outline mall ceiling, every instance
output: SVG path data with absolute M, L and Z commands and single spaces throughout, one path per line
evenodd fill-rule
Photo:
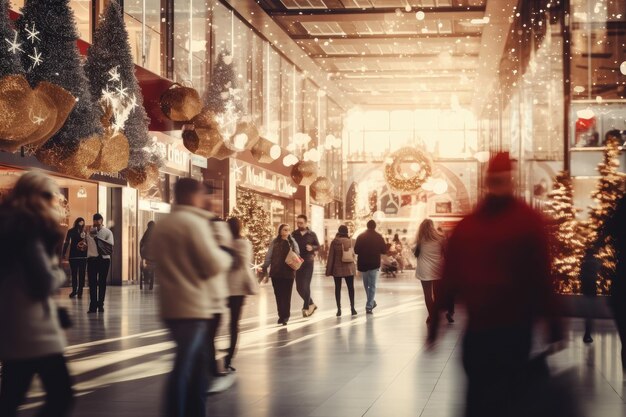
M 363 106 L 445 107 L 449 105 L 474 106 L 485 100 L 486 89 L 494 79 L 510 25 L 510 17 L 518 1 L 488 0 L 257 0 L 265 11 L 306 53 L 353 104 Z

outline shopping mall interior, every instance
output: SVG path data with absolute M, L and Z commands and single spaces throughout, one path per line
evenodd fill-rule
M 420 271 L 426 250 L 417 231 L 430 219 L 442 239 L 454 237 L 457 225 L 489 198 L 493 156 L 508 152 L 514 196 L 546 220 L 552 263 L 549 285 L 563 326 L 562 339 L 555 345 L 538 319 L 529 355 L 545 359 L 547 373 L 538 383 L 515 385 L 516 399 L 544 405 L 518 415 L 626 417 L 626 371 L 614 305 L 626 305 L 611 289 L 620 278 L 618 238 L 604 240 L 594 259 L 601 263 L 588 291 L 583 280 L 588 248 L 595 245 L 626 189 L 626 0 L 0 0 L 0 57 L 0 203 L 11 196 L 17 180 L 32 169 L 53 179 L 60 189 L 64 235 L 80 216 L 90 228 L 94 214 L 100 213 L 115 240 L 106 277 L 107 297 L 96 309 L 88 294 L 96 282 L 79 297 L 66 254 L 59 254 L 67 279 L 51 299 L 71 317 L 64 355 L 73 383 L 74 402 L 70 414 L 46 414 L 47 384 L 36 376 L 19 406 L 18 416 L 66 416 L 393 417 L 518 416 L 515 412 L 495 411 L 500 398 L 497 376 L 490 380 L 492 414 L 472 413 L 469 403 L 468 324 L 471 311 L 460 298 L 454 315 L 440 324 L 438 341 L 428 342 L 432 298 L 439 299 Z M 176 184 L 185 177 L 199 181 L 211 192 L 211 211 L 221 218 L 238 217 L 254 251 L 248 268 L 255 282 L 242 307 L 236 354 L 230 354 L 232 318 L 224 307 L 214 340 L 217 370 L 211 368 L 204 410 L 171 412 L 169 380 L 180 346 L 162 319 L 163 279 L 143 252 L 142 238 L 150 222 L 167 222 L 179 202 Z M 345 225 L 352 240 L 367 234 L 371 219 L 385 242 L 374 302 L 366 273 L 354 272 L 354 301 L 348 302 L 347 278 L 339 288 L 328 265 L 340 225 Z M 276 284 L 263 279 L 264 256 L 283 223 L 297 231 L 302 214 L 318 241 L 302 244 L 305 268 L 298 270 L 291 295 L 291 320 L 283 319 Z M 0 347 L 1 391 L 6 393 L 11 367 Z M 520 269 L 537 260 L 518 253 Z M 306 281 L 299 282 L 303 269 L 309 272 L 310 297 Z M 503 223 L 500 228 L 513 231 L 520 225 Z M 502 309 L 489 315 L 507 317 Z

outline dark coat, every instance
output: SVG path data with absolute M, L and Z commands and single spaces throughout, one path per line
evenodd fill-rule
M 340 237 L 338 236 L 332 241 L 329 247 L 328 258 L 326 268 L 326 276 L 343 277 L 354 276 L 356 273 L 356 267 L 354 262 L 342 262 L 343 251 L 348 249 L 355 244 L 349 237 Z
M 357 267 L 359 271 L 363 272 L 381 268 L 380 267 L 381 261 L 381 255 L 387 252 L 387 249 L 385 241 L 382 235 L 373 230 L 369 229 L 359 235 L 356 241 L 354 250 L 356 255 L 358 255 L 357 262 Z
M 69 259 L 78 258 L 87 258 L 86 242 L 85 240 L 86 234 L 85 232 L 76 228 L 72 228 L 68 230 L 63 247 L 62 253 L 64 257 L 67 252 L 68 247 L 69 249 Z M 85 250 L 81 251 L 78 247 L 78 244 L 83 241 L 85 241 L 85 246 Z
M 270 263 L 270 270 L 269 274 L 272 279 L 295 279 L 296 271 L 286 264 L 285 260 L 289 252 L 293 247 L 288 240 L 277 238 L 272 243 L 272 249 Z
M 315 251 L 317 251 L 320 246 L 317 235 L 312 231 L 308 229 L 303 235 L 300 230 L 296 230 L 292 232 L 292 237 L 297 243 L 300 250 L 300 255 L 305 262 L 314 262 Z M 306 248 L 307 244 L 312 246 L 312 251 L 308 251 Z

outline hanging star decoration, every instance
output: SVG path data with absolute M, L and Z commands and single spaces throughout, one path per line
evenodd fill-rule
M 22 44 L 18 42 L 18 33 L 15 29 L 14 32 L 14 37 L 12 41 L 6 38 L 5 39 L 5 40 L 9 45 L 8 51 L 14 54 L 15 54 L 19 51 L 20 52 L 24 52 L 22 48 L 21 47 Z
M 238 165 L 236 159 L 233 164 L 233 170 L 235 174 L 236 178 L 236 181 L 240 181 L 241 177 L 243 174 L 243 166 L 240 166 Z
M 38 54 L 36 47 L 34 47 L 33 50 L 33 54 L 28 56 L 33 62 L 30 69 L 34 69 L 37 65 L 40 65 L 43 61 L 42 57 L 41 59 L 42 54 L 40 51 Z
M 138 106 L 137 97 L 133 94 L 129 96 L 128 92 L 128 88 L 124 87 L 119 70 L 119 66 L 115 66 L 108 71 L 110 84 L 108 83 L 102 91 L 101 102 L 103 107 L 110 107 L 112 113 L 111 118 L 111 127 L 116 134 L 124 129 L 125 124 L 133 110 Z
M 120 81 L 119 65 L 118 65 L 109 70 L 108 73 L 110 77 L 108 81 L 111 82 L 115 82 Z
M 35 41 L 40 41 L 40 37 L 36 36 L 40 34 L 40 32 L 36 30 L 34 22 L 31 30 L 28 25 L 26 25 L 25 30 L 28 34 L 26 39 L 31 41 L 31 45 L 35 43 Z
M 119 87 L 116 88 L 116 91 L 121 98 L 126 98 L 128 95 L 127 91 L 128 89 L 124 87 L 122 82 L 120 79 L 119 83 Z

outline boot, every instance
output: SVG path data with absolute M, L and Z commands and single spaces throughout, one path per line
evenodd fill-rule
M 337 311 L 336 316 L 339 317 L 342 315 L 341 307 L 339 306 L 337 309 Z
M 357 312 L 353 306 L 351 308 L 351 314 L 352 316 L 356 316 L 357 314 Z

